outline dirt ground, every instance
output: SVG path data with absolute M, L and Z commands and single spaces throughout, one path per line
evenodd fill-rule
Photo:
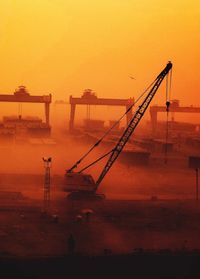
M 83 151 L 81 146 L 77 146 L 75 154 L 67 157 L 69 146 L 65 150 L 48 148 L 29 148 L 25 146 L 15 150 L 6 151 L 2 153 L 7 159 L 0 167 L 0 276 L 5 270 L 6 278 L 12 278 L 19 274 L 19 278 L 67 278 L 70 270 L 73 274 L 80 269 L 94 278 L 99 274 L 106 278 L 109 270 L 123 278 L 129 273 L 139 278 L 176 278 L 199 279 L 198 267 L 200 251 L 200 203 L 195 200 L 195 171 L 188 168 L 187 156 L 169 156 L 167 166 L 164 162 L 163 157 L 152 157 L 151 165 L 145 166 L 127 166 L 117 162 L 99 188 L 99 192 L 103 193 L 107 196 L 104 201 L 92 202 L 70 201 L 62 190 L 64 168 L 74 163 Z M 50 207 L 47 214 L 44 214 L 43 198 L 44 170 L 41 158 L 50 154 L 55 157 L 51 171 L 51 196 Z M 69 256 L 69 237 L 72 233 L 75 242 L 73 257 Z M 91 173 L 94 177 L 98 175 L 94 169 L 90 169 Z M 83 212 L 91 210 L 89 217 Z M 22 155 L 22 150 L 26 156 L 26 161 Z M 66 157 L 68 160 L 65 167 Z
M 81 255 L 125 254 L 145 250 L 157 251 L 163 249 L 167 249 L 176 251 L 200 249 L 200 241 L 199 237 L 200 229 L 200 203 L 193 200 L 139 200 L 114 200 L 108 199 L 96 202 L 69 201 L 64 193 L 57 191 L 52 192 L 51 206 L 47 215 L 43 213 L 43 190 L 39 189 L 37 198 L 34 199 L 24 195 L 11 191 L 5 192 L 1 191 L 0 196 L 1 205 L 0 206 L 0 248 L 1 256 L 24 256 L 28 257 L 37 256 L 62 256 L 68 254 L 68 239 L 71 232 L 75 240 L 75 254 Z M 83 209 L 91 209 L 92 211 L 88 219 Z M 25 194 L 29 192 L 25 190 Z

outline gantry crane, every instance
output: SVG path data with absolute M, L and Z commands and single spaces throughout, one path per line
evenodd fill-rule
M 90 116 L 89 118 L 90 113 L 90 109 L 89 109 L 91 105 L 100 106 L 123 106 L 128 110 L 129 108 L 134 102 L 134 98 L 126 99 L 117 99 L 103 98 L 99 98 L 90 90 L 92 89 L 86 89 L 83 93 L 83 95 L 79 98 L 77 98 L 70 96 L 69 102 L 71 108 L 70 113 L 69 130 L 72 131 L 74 130 L 74 125 L 76 106 L 79 105 L 86 105 L 87 107 L 87 116 L 89 120 Z M 129 110 L 129 113 L 126 114 L 127 125 L 129 122 L 132 117 L 132 110 Z
M 30 95 L 25 86 L 19 86 L 17 90 L 15 90 L 14 95 L 0 94 L 0 102 L 18 102 L 19 104 L 24 103 L 44 103 L 45 107 L 45 119 L 46 125 L 50 125 L 49 121 L 50 115 L 50 105 L 52 100 L 52 96 L 51 94 L 47 95 L 36 96 Z M 20 114 L 19 116 L 21 116 Z
M 170 109 L 170 113 L 171 111 L 173 118 L 172 118 L 174 121 L 174 115 L 172 114 L 179 113 L 200 113 L 200 107 L 196 107 L 191 105 L 192 106 L 180 106 L 179 101 L 180 100 L 172 100 L 171 102 Z M 157 114 L 161 112 L 165 112 L 166 111 L 165 106 L 161 106 L 155 105 L 150 107 L 150 113 L 152 128 L 153 133 L 155 133 L 157 128 Z
M 65 177 L 66 179 L 65 190 L 72 193 L 68 196 L 73 199 L 77 199 L 94 198 L 100 199 L 104 196 L 96 193 L 98 189 L 100 184 L 122 151 L 137 126 L 145 113 L 154 96 L 166 75 L 169 73 L 172 68 L 172 63 L 168 62 L 166 66 L 156 78 L 150 87 L 147 95 L 140 106 L 138 108 L 127 126 L 127 127 L 114 148 L 106 154 L 80 171 L 75 173 L 74 170 L 78 165 L 89 153 L 95 147 L 100 143 L 102 139 L 99 140 L 77 163 L 71 168 L 66 171 Z M 90 174 L 83 173 L 84 170 L 89 167 L 103 158 L 108 155 L 110 155 L 108 160 L 102 171 L 99 176 L 96 183 L 93 178 Z M 169 108 L 169 101 L 166 101 L 167 111 Z M 131 107 L 126 111 L 127 114 L 132 107 Z

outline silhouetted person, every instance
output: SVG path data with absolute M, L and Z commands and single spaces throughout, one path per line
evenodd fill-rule
M 69 255 L 73 255 L 75 250 L 75 240 L 72 234 L 71 233 L 68 239 L 68 253 Z
M 86 212 L 85 214 L 86 220 L 88 223 L 90 221 L 90 217 L 91 213 L 90 212 Z

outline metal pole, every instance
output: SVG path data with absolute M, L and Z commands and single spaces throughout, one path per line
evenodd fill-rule
M 196 201 L 198 201 L 198 191 L 199 193 L 198 184 L 198 173 L 199 169 L 197 168 L 195 169 L 196 173 Z

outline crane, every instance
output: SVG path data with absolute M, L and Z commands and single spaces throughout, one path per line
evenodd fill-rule
M 73 171 L 81 161 L 80 159 L 71 169 L 67 170 L 65 175 L 66 181 L 65 190 L 71 192 L 70 197 L 73 199 L 85 199 L 89 198 L 93 199 L 94 197 L 101 200 L 104 196 L 96 193 L 99 186 L 110 169 L 115 162 L 137 126 L 144 115 L 146 111 L 154 96 L 166 75 L 169 73 L 172 68 L 172 63 L 168 62 L 165 68 L 159 74 L 151 85 L 149 91 L 147 95 L 140 106 L 139 106 L 116 145 L 112 150 L 88 166 L 81 171 L 77 172 Z M 103 158 L 108 155 L 110 155 L 105 165 L 96 182 L 90 174 L 83 173 L 82 171 L 97 162 Z M 166 102 L 167 110 L 169 106 L 169 102 Z M 99 140 L 95 146 L 97 146 L 100 142 Z M 126 113 L 128 114 L 129 108 Z

